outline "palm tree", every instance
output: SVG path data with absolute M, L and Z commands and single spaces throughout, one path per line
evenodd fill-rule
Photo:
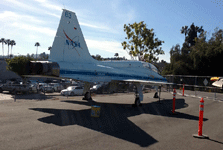
M 1 44 L 2 42 L 2 49 L 3 59 L 4 57 L 4 44 L 7 44 L 4 38 L 1 38 L 0 41 Z
M 37 43 L 36 41 L 35 46 L 37 46 L 36 55 L 36 59 L 37 59 L 38 47 L 39 45 L 40 47 L 40 43 L 38 41 Z
M 11 41 L 9 40 L 11 39 L 7 39 L 6 42 L 8 46 L 8 59 L 9 57 L 9 46 Z
M 12 54 L 12 47 L 17 44 L 15 42 L 13 39 L 10 43 L 11 47 L 11 56 Z

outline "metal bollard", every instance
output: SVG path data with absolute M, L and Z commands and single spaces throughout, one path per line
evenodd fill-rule
M 15 91 L 14 95 L 15 93 L 14 98 L 14 102 L 16 102 L 16 96 L 17 92 Z
M 185 84 L 183 84 L 183 89 L 182 96 L 184 96 L 184 90 Z
M 202 133 L 203 119 L 204 105 L 204 103 L 203 96 L 200 101 L 199 114 L 199 123 L 198 134 L 194 134 L 193 137 L 198 138 L 204 138 L 202 139 L 206 138 L 210 138 L 206 135 L 203 135 Z
M 174 87 L 173 94 L 173 103 L 172 107 L 173 106 L 172 112 L 174 115 L 175 111 L 175 103 L 176 91 Z

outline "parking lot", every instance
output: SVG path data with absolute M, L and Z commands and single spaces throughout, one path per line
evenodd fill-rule
M 170 149 L 203 149 L 207 150 L 212 149 L 223 149 L 222 119 L 221 114 L 223 113 L 222 102 L 211 100 L 205 100 L 204 118 L 203 129 L 203 134 L 208 135 L 210 139 L 199 139 L 192 137 L 192 134 L 197 134 L 198 128 L 199 104 L 200 98 L 184 97 L 177 95 L 176 108 L 176 115 L 171 115 L 172 105 L 172 94 L 163 91 L 160 104 L 157 99 L 152 98 L 154 93 L 145 93 L 142 107 L 131 107 L 134 101 L 134 97 L 133 93 L 103 94 L 93 96 L 93 101 L 88 101 L 82 100 L 82 96 L 71 96 L 67 97 L 61 96 L 57 93 L 47 93 L 44 98 L 39 95 L 34 94 L 24 95 L 19 95 L 15 103 L 13 98 L 8 94 L 1 94 L 0 97 L 0 149 L 92 149 Z M 95 117 L 91 117 L 91 105 L 98 105 L 101 109 L 101 114 L 99 118 Z

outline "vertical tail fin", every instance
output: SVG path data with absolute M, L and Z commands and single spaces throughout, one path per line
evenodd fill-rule
M 76 16 L 74 12 L 69 11 L 65 9 L 64 8 L 62 14 L 58 29 L 57 30 L 56 36 L 54 40 L 52 48 L 50 52 L 50 60 L 53 61 L 59 61 L 78 62 L 91 62 L 95 61 L 91 56 L 89 52 L 85 41 L 80 27 Z

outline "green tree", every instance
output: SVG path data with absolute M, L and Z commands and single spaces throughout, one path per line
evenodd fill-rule
M 3 38 L 1 38 L 0 41 L 1 44 L 2 42 L 2 52 L 4 58 L 4 44 L 7 44 L 5 39 Z
M 171 63 L 168 65 L 166 67 L 162 73 L 162 74 L 166 74 L 182 75 L 186 75 L 190 74 L 191 75 L 197 75 L 197 73 L 202 72 L 202 69 L 198 69 L 199 67 L 201 68 L 202 66 L 201 62 L 206 60 L 202 57 L 201 52 L 202 50 L 195 48 L 197 49 L 193 48 L 199 45 L 197 42 L 198 42 L 197 38 L 198 40 L 199 38 L 199 42 L 202 46 L 201 41 L 205 42 L 206 37 L 206 33 L 201 25 L 201 27 L 195 26 L 193 22 L 190 27 L 184 25 L 181 29 L 181 34 L 185 34 L 185 41 L 182 46 L 182 48 L 181 49 L 179 44 L 178 44 L 170 49 L 170 55 Z M 199 37 L 198 35 L 199 32 Z
M 27 71 L 25 66 L 31 61 L 34 60 L 34 59 L 30 57 L 21 56 L 17 56 L 11 59 L 6 59 L 7 65 L 8 63 L 7 70 L 10 70 L 16 73 L 21 76 L 21 75 L 25 75 L 27 74 L 26 70 Z
M 124 24 L 124 32 L 125 32 L 127 36 L 126 39 L 129 41 L 126 41 L 122 42 L 123 49 L 128 51 L 129 55 L 134 57 L 138 56 L 139 60 L 144 60 L 148 62 L 154 62 L 158 61 L 159 58 L 157 56 L 164 53 L 161 46 L 164 41 L 162 41 L 157 38 L 155 38 L 155 34 L 153 31 L 153 29 L 148 29 L 143 21 L 142 21 L 138 23 L 128 24 L 129 25 Z
M 49 56 L 49 55 L 44 52 L 39 55 L 40 60 L 48 60 Z
M 31 57 L 32 58 L 34 59 L 34 54 L 32 52 Z
M 114 56 L 117 58 L 119 56 L 118 52 L 117 54 L 116 52 Z
M 199 37 L 195 39 L 195 44 L 191 49 L 190 57 L 192 62 L 193 72 L 194 75 L 206 75 L 207 72 L 205 71 L 208 67 L 209 69 L 209 63 L 207 59 L 208 57 L 207 58 L 206 53 L 207 51 L 209 46 L 205 39 L 206 39 L 206 32 L 205 32 L 199 36 Z
M 13 39 L 11 42 L 10 40 L 11 50 L 11 56 L 12 54 L 12 47 L 17 44 L 16 43 Z
M 209 75 L 210 76 L 221 76 L 223 75 L 221 71 L 219 70 L 218 65 L 222 64 L 223 52 L 223 30 L 217 28 L 210 39 L 207 42 L 206 37 L 206 31 L 202 32 L 196 39 L 195 37 L 195 42 L 194 46 L 189 47 L 190 51 L 187 55 L 183 53 L 182 52 L 183 48 L 181 49 L 181 53 L 179 56 L 179 50 L 174 47 L 170 50 L 171 58 L 171 63 L 163 70 L 162 74 L 188 75 L 186 74 L 192 75 L 205 76 Z
M 97 56 L 92 55 L 92 59 L 93 58 L 99 61 L 102 61 L 104 59 L 98 54 L 95 55 Z
M 203 26 L 199 27 L 194 25 L 194 23 L 192 23 L 189 29 L 188 26 L 183 26 L 181 30 L 181 34 L 185 34 L 185 42 L 186 44 L 182 46 L 185 47 L 190 47 L 195 45 L 195 38 L 199 37 L 198 36 L 198 33 L 200 33 L 204 32 Z M 185 53 L 187 54 L 190 53 L 186 50 L 182 52 L 184 52 Z
M 8 46 L 8 59 L 9 57 L 9 50 L 10 42 L 11 42 L 9 38 L 8 40 L 7 38 L 6 43 Z
M 37 58 L 38 50 L 38 46 L 40 46 L 40 44 L 41 43 L 37 42 L 36 41 L 35 46 L 37 46 L 36 53 L 36 60 Z
M 32 57 L 31 56 L 28 52 L 26 57 L 28 58 Z
M 170 59 L 171 63 L 173 63 L 179 61 L 181 58 L 181 49 L 179 44 L 176 44 L 176 46 L 172 46 L 172 48 L 170 50 Z

